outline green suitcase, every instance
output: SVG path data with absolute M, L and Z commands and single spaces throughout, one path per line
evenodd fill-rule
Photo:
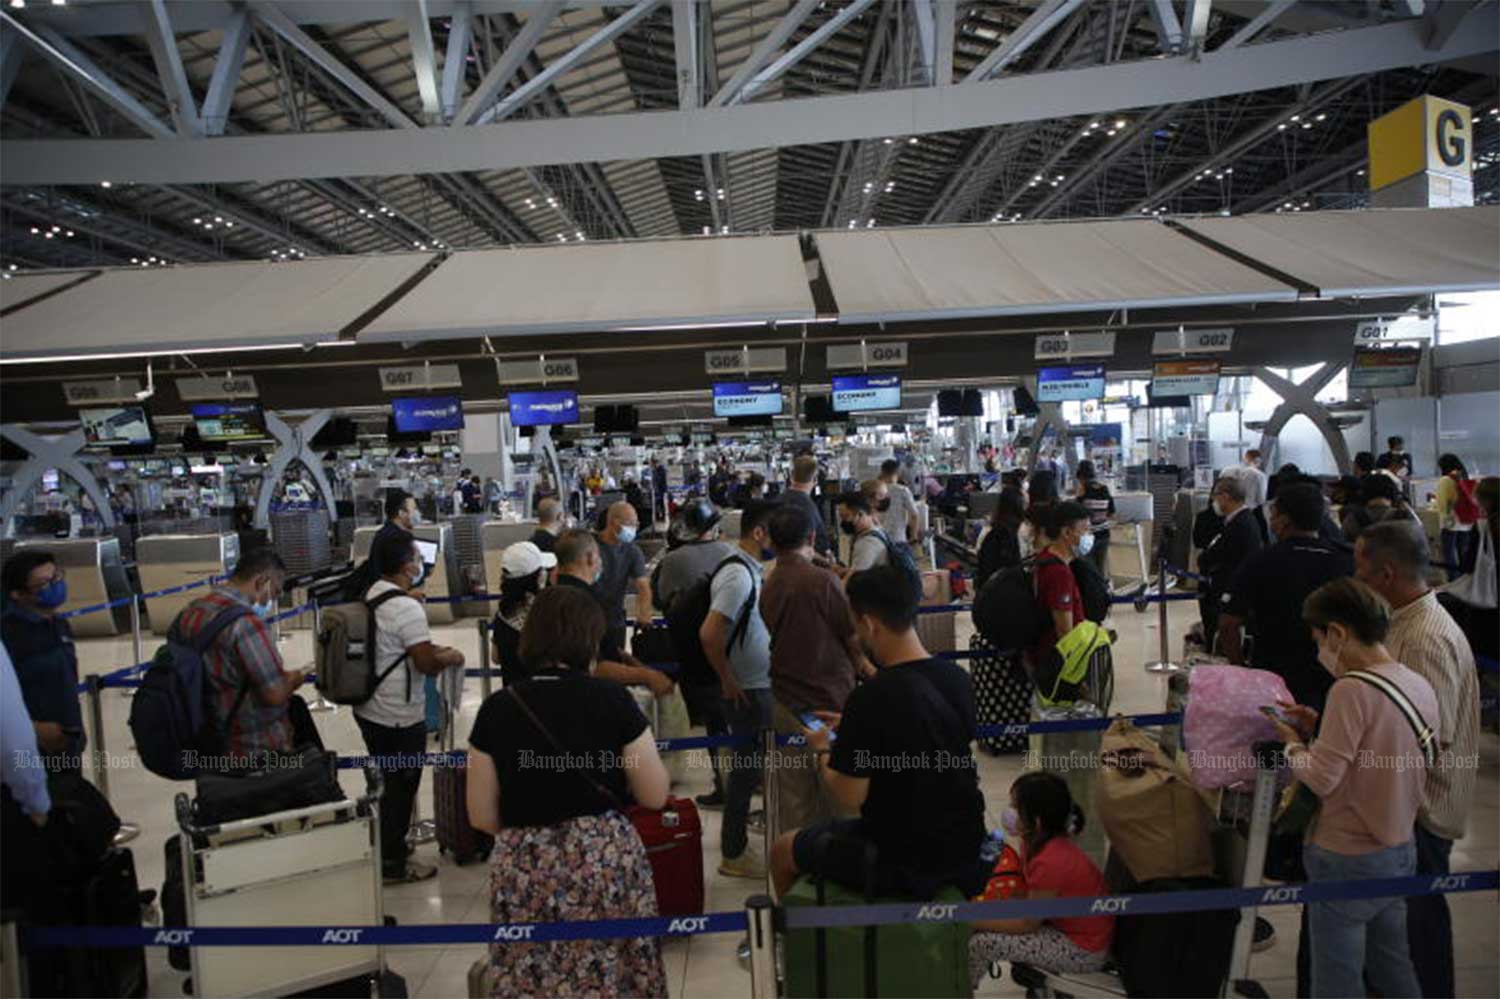
M 968 974 L 969 925 L 965 923 L 923 923 L 911 924 L 795 930 L 784 934 L 784 996 L 788 999 L 807 997 L 967 997 L 972 996 Z M 804 877 L 798 880 L 781 901 L 786 907 L 906 902 L 912 900 L 888 897 L 869 899 L 838 884 Z M 932 900 L 943 904 L 968 902 L 959 890 L 949 887 Z

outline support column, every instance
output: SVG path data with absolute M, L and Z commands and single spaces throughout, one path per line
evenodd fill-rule
M 86 443 L 82 428 L 55 438 L 41 437 L 13 424 L 0 425 L 0 434 L 26 450 L 31 455 L 12 479 L 12 487 L 0 500 L 0 520 L 7 535 L 11 532 L 13 515 L 22 498 L 40 482 L 45 471 L 52 468 L 74 480 L 93 501 L 103 527 L 112 531 L 115 525 L 109 498 L 93 475 L 76 456 Z
M 262 484 L 256 505 L 253 525 L 259 529 L 269 529 L 269 506 L 276 484 L 292 464 L 299 461 L 306 467 L 327 507 L 331 522 L 338 519 L 335 495 L 323 471 L 321 458 L 311 448 L 310 442 L 334 414 L 328 409 L 314 413 L 295 427 L 288 424 L 277 415 L 269 411 L 265 413 L 266 428 L 279 445 L 265 469 Z
M 1280 432 L 1295 415 L 1304 415 L 1310 419 L 1328 444 L 1340 476 L 1352 472 L 1352 463 L 1342 431 L 1334 424 L 1330 413 L 1316 398 L 1316 394 L 1328 385 L 1348 364 L 1344 361 L 1327 362 L 1299 385 L 1263 367 L 1254 369 L 1254 375 L 1284 400 L 1272 413 L 1262 432 L 1260 451 L 1267 457 L 1273 454 Z M 1274 465 L 1268 460 L 1268 468 Z

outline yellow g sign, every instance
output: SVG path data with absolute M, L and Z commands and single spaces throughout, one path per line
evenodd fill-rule
M 1471 177 L 1473 140 L 1470 108 L 1430 95 L 1415 99 L 1370 123 L 1368 129 L 1370 160 L 1370 190 L 1375 191 L 1425 171 L 1455 177 Z

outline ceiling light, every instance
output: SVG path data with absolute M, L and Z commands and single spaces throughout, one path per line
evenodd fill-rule
M 24 9 L 25 5 L 25 0 L 11 0 L 10 6 L 15 9 Z
M 1114 128 L 1118 130 L 1122 130 L 1126 127 L 1127 123 L 1124 119 L 1114 121 Z
M 1282 123 L 1277 126 L 1278 131 L 1285 131 L 1287 127 L 1286 123 Z
M 1327 117 L 1326 113 L 1319 113 L 1316 117 L 1316 121 L 1324 121 Z
M 918 145 L 920 140 L 916 137 L 911 137 L 907 140 L 909 145 Z
M 886 145 L 890 145 L 894 143 L 894 139 L 890 138 L 887 138 L 882 141 Z
M 112 182 L 107 180 L 101 182 L 100 186 L 107 189 L 112 187 Z
M 67 238 L 73 238 L 75 233 L 71 230 L 67 230 L 65 234 Z
M 216 223 L 221 223 L 224 221 L 222 217 L 218 216 L 215 216 L 213 221 Z
M 1309 122 L 1304 122 L 1301 126 L 1304 130 L 1313 128 L 1313 123 Z
M 36 235 L 40 233 L 40 230 L 34 226 L 30 228 L 30 234 Z
M 50 232 L 45 233 L 44 236 L 45 239 L 51 239 L 54 237 L 54 233 Z

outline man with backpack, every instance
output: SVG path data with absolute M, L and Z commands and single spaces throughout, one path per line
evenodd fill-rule
M 422 759 L 426 746 L 426 687 L 422 679 L 465 664 L 462 651 L 433 644 L 423 603 L 409 594 L 421 581 L 425 568 L 420 552 L 409 538 L 391 537 L 384 541 L 377 555 L 386 572 L 366 593 L 366 603 L 373 615 L 374 636 L 366 635 L 366 645 L 372 648 L 376 681 L 372 697 L 352 709 L 370 754 L 375 757 L 384 778 L 380 812 L 383 875 L 386 884 L 415 882 L 435 876 L 436 867 L 410 859 L 406 836 L 422 774 Z
M 888 565 L 896 567 L 907 580 L 920 602 L 922 591 L 922 576 L 908 545 L 897 543 L 882 530 L 877 519 L 881 505 L 889 503 L 886 484 L 878 479 L 863 482 L 859 490 L 841 494 L 836 505 L 840 531 L 853 537 L 849 567 L 835 567 L 835 571 L 846 581 L 855 572 Z
M 247 760 L 293 750 L 295 739 L 289 704 L 306 677 L 302 671 L 286 671 L 266 620 L 271 617 L 287 571 L 281 557 L 268 546 L 242 554 L 231 576 L 183 609 L 169 628 L 169 640 L 193 648 L 206 641 L 200 654 L 204 672 L 205 722 L 211 730 L 222 734 L 222 750 L 227 756 Z
M 703 652 L 718 675 L 729 734 L 750 740 L 750 745 L 730 753 L 721 835 L 721 875 L 754 879 L 765 877 L 764 859 L 748 848 L 747 824 L 751 800 L 760 773 L 759 746 L 762 732 L 771 724 L 770 635 L 758 606 L 763 571 L 761 561 L 773 557 L 766 523 L 774 506 L 763 501 L 750 501 L 742 513 L 738 547 L 708 576 L 709 608 L 699 631 Z

